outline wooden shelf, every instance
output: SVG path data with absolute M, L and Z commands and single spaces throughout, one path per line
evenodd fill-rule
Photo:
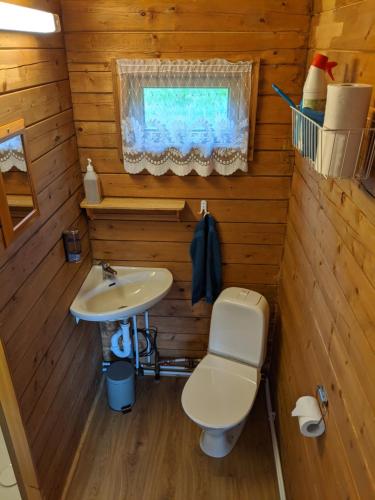
M 7 198 L 8 206 L 14 208 L 33 208 L 34 206 L 33 199 L 31 195 L 9 195 L 8 193 Z
M 89 218 L 94 220 L 95 216 L 95 211 L 104 211 L 111 212 L 126 211 L 142 213 L 146 212 L 155 213 L 173 213 L 176 218 L 179 219 L 180 212 L 185 208 L 185 200 L 184 200 L 149 198 L 130 198 L 110 197 L 106 197 L 98 204 L 88 203 L 85 198 L 80 204 L 81 208 L 85 209 Z

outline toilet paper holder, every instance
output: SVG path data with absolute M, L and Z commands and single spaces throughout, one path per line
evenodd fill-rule
M 318 385 L 316 388 L 316 396 L 308 395 L 302 396 L 297 399 L 295 407 L 291 413 L 291 417 L 298 417 L 298 422 L 300 433 L 304 436 L 310 438 L 317 438 L 323 435 L 326 429 L 325 421 L 325 417 L 328 413 L 328 398 L 326 388 L 322 385 Z
M 324 386 L 322 385 L 317 385 L 316 390 L 316 394 L 321 408 L 322 416 L 323 417 L 327 416 L 328 410 L 328 397 L 327 392 Z

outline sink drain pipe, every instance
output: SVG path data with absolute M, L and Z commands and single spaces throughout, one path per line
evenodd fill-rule
M 124 321 L 120 323 L 120 328 L 112 335 L 111 342 L 111 350 L 117 357 L 122 358 L 126 358 L 130 356 L 132 352 L 132 343 L 130 333 L 130 323 Z

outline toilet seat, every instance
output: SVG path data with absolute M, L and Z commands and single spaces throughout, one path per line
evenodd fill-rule
M 212 354 L 207 354 L 195 369 L 185 385 L 182 395 L 182 405 L 187 415 L 200 426 L 215 429 L 223 429 L 232 427 L 240 423 L 250 411 L 256 396 L 260 379 L 260 373 L 255 367 L 234 361 Z

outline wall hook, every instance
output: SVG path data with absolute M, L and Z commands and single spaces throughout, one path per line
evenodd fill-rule
M 209 215 L 207 200 L 201 200 L 200 211 L 199 213 L 204 215 L 205 217 L 208 213 Z

